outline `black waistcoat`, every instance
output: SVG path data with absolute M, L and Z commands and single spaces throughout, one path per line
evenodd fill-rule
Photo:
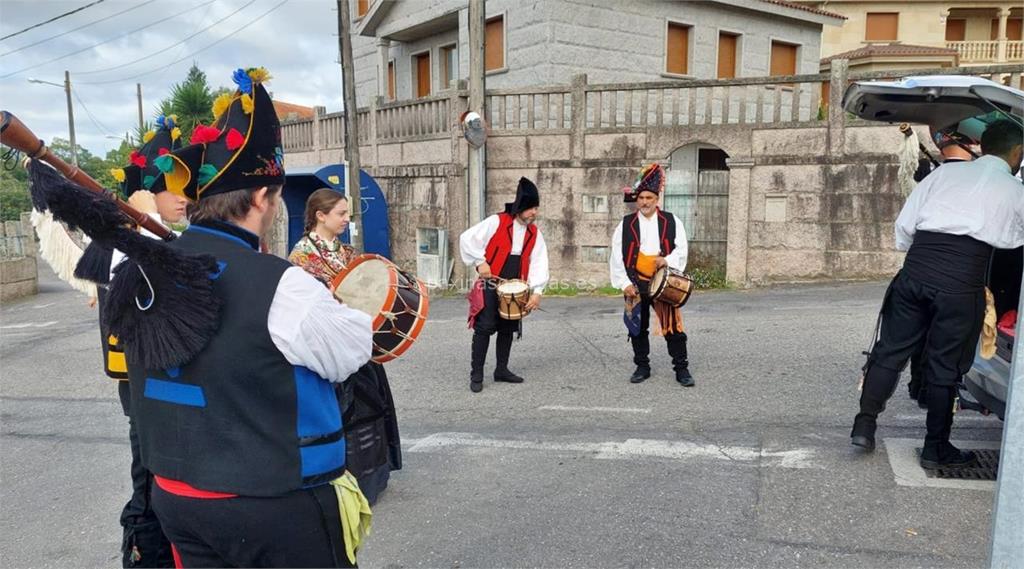
M 639 217 L 642 213 L 638 211 L 624 217 L 622 221 L 622 259 L 628 276 L 634 284 L 638 284 L 638 277 L 636 269 L 636 263 L 639 257 L 640 249 L 640 234 Z M 659 230 L 659 255 L 663 257 L 675 250 L 676 231 L 675 216 L 658 209 L 656 213 Z
M 291 365 L 273 343 L 267 325 L 269 312 L 280 278 L 291 265 L 283 259 L 256 251 L 255 235 L 226 223 L 191 227 L 170 245 L 190 253 L 210 253 L 218 259 L 220 270 L 213 289 L 223 301 L 219 331 L 192 363 L 171 370 L 130 370 L 133 415 L 139 432 L 143 462 L 155 475 L 187 483 L 199 489 L 253 496 L 273 496 L 329 481 L 344 472 L 346 450 L 339 405 L 331 384 L 308 369 Z

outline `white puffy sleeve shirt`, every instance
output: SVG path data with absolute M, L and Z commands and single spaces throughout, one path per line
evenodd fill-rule
M 610 279 L 612 286 L 623 290 L 632 284 L 627 274 L 622 253 L 622 240 L 623 224 L 621 220 L 613 234 L 609 259 Z M 637 214 L 639 218 L 640 238 L 640 253 L 655 256 L 660 254 L 660 232 L 657 215 L 647 218 L 641 214 Z M 678 217 L 668 212 L 662 213 L 673 216 L 676 228 L 675 247 L 665 258 L 669 267 L 681 271 L 685 270 L 688 257 L 688 243 L 684 226 Z
M 461 234 L 459 239 L 460 247 L 460 254 L 464 264 L 476 267 L 485 262 L 486 258 L 486 248 L 491 239 L 497 231 L 500 224 L 500 219 L 498 215 L 491 215 L 479 223 L 471 227 Z M 530 257 L 530 270 L 528 282 L 534 293 L 541 294 L 550 279 L 548 250 L 542 232 L 536 227 L 536 239 Z M 522 255 L 527 226 L 516 219 L 513 224 L 512 255 Z

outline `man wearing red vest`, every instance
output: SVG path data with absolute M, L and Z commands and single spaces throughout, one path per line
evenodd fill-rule
M 521 383 L 524 379 L 507 369 L 514 332 L 521 331 L 521 322 L 502 319 L 499 315 L 496 288 L 499 279 L 520 279 L 527 282 L 533 291 L 526 307 L 527 313 L 539 307 L 542 292 L 549 279 L 548 256 L 546 245 L 539 229 L 534 223 L 539 207 L 539 194 L 536 186 L 528 179 L 521 177 L 514 202 L 505 204 L 505 212 L 489 216 L 460 235 L 460 251 L 464 263 L 474 266 L 480 278 L 475 284 L 470 295 L 470 325 L 474 330 L 472 349 L 470 388 L 475 393 L 482 391 L 483 371 L 491 335 L 497 332 L 495 381 Z
M 688 369 L 687 339 L 679 309 L 650 298 L 650 281 L 657 270 L 664 266 L 683 271 L 687 262 L 688 245 L 683 224 L 674 214 L 661 211 L 658 206 L 659 197 L 665 183 L 665 173 L 659 164 L 650 164 L 642 169 L 639 178 L 632 188 L 626 188 L 625 202 L 637 202 L 638 211 L 625 216 L 614 232 L 610 257 L 610 273 L 612 285 L 622 290 L 628 302 L 639 302 L 640 322 L 638 331 L 630 334 L 636 368 L 629 381 L 639 384 L 651 376 L 649 353 L 650 348 L 648 335 L 650 310 L 653 306 L 658 318 L 661 334 L 665 337 L 677 380 L 682 386 L 689 387 L 696 385 Z

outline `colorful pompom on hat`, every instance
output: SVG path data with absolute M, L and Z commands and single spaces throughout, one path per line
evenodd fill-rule
M 135 192 L 141 189 L 149 190 L 155 193 L 164 190 L 163 186 L 156 183 L 161 173 L 155 163 L 158 158 L 181 147 L 180 130 L 175 124 L 176 119 L 173 115 L 169 116 L 160 115 L 156 121 L 156 129 L 147 131 L 143 136 L 143 144 L 136 150 L 132 151 L 129 160 L 129 164 L 122 168 L 111 170 L 111 175 L 119 182 L 121 191 L 126 198 Z
M 169 191 L 193 201 L 236 190 L 284 184 L 283 153 L 280 125 L 270 97 L 262 83 L 271 78 L 265 68 L 236 69 L 232 78 L 237 87 L 235 93 L 222 95 L 213 104 L 214 126 L 198 125 L 193 132 L 190 145 L 158 158 L 156 162 L 163 175 L 160 181 Z
M 665 172 L 661 165 L 657 163 L 652 163 L 645 166 L 641 169 L 637 178 L 632 187 L 623 188 L 624 198 L 624 202 L 635 202 L 641 192 L 646 191 L 660 195 L 664 188 L 665 184 Z

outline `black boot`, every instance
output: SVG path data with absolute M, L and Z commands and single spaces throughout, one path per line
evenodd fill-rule
M 639 383 L 649 378 L 651 374 L 649 355 L 649 336 L 647 332 L 642 332 L 636 336 L 630 336 L 630 340 L 634 354 L 634 363 L 637 367 L 630 377 L 630 383 Z
M 666 340 L 669 353 L 672 358 L 673 366 L 675 373 L 676 381 L 685 387 L 691 387 L 696 384 L 688 369 L 687 334 L 684 332 L 666 336 Z
M 900 372 L 875 365 L 870 365 L 866 374 L 860 400 L 860 412 L 856 415 L 851 434 L 851 444 L 863 448 L 869 452 L 875 449 L 875 437 L 877 416 L 885 409 L 887 401 L 898 382 Z
M 482 391 L 483 379 L 483 369 L 489 345 L 490 336 L 476 331 L 473 336 L 472 344 L 470 390 L 475 393 Z
M 965 452 L 958 449 L 949 442 L 950 438 L 956 399 L 956 387 L 930 385 L 926 392 L 928 408 L 926 422 L 927 432 L 920 460 L 921 467 L 927 469 L 936 469 L 942 467 L 964 467 L 972 465 L 976 460 L 976 454 L 970 451 Z
M 508 368 L 508 363 L 514 334 L 510 331 L 502 331 L 497 333 L 496 352 L 496 367 L 494 373 L 494 381 L 513 383 L 523 383 L 523 378 L 513 373 Z

